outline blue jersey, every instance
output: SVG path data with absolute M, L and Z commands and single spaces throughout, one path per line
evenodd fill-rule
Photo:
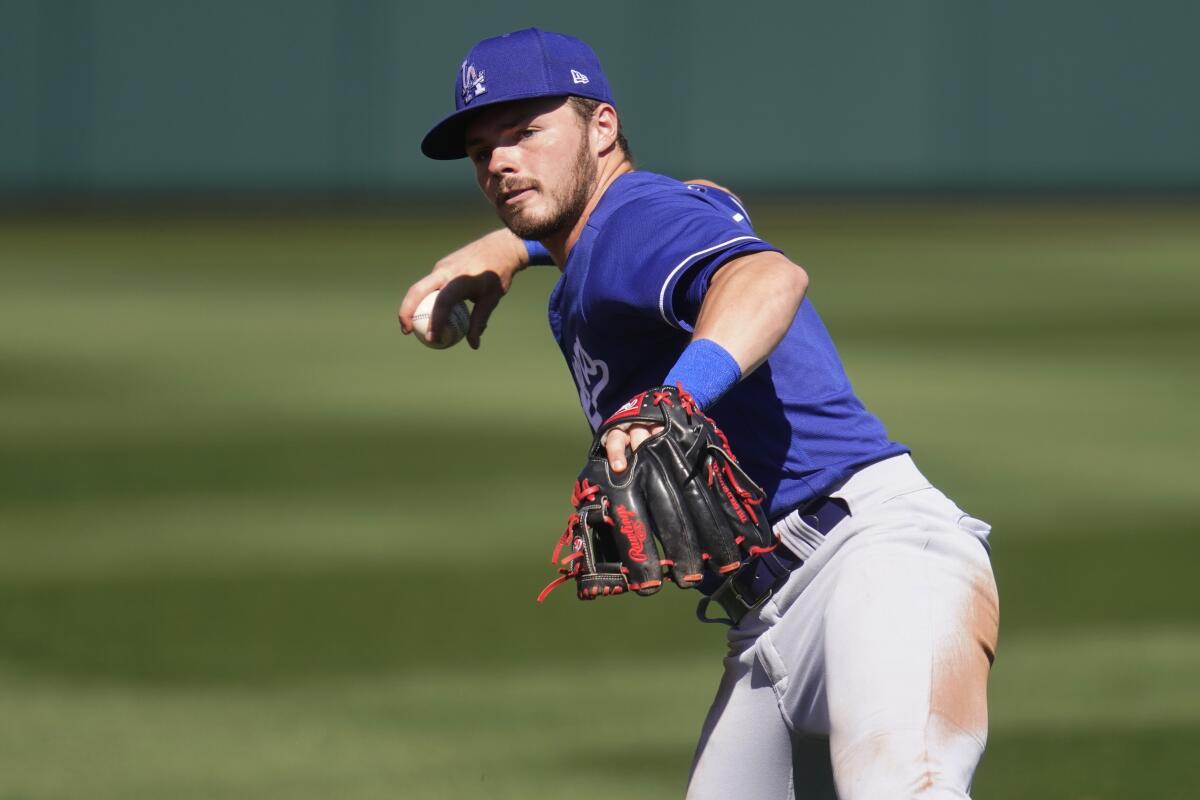
M 631 396 L 663 381 L 690 340 L 699 309 L 714 272 L 731 258 L 776 248 L 756 236 L 745 209 L 731 196 L 713 188 L 686 184 L 660 175 L 637 171 L 621 175 L 602 196 L 571 252 L 549 300 L 549 323 L 571 370 L 584 412 L 594 430 Z M 783 340 L 762 365 L 706 410 L 726 434 L 741 464 L 770 497 L 769 516 L 774 521 L 836 485 L 862 466 L 909 450 L 889 439 L 882 425 L 855 396 L 832 341 L 812 304 L 806 297 Z

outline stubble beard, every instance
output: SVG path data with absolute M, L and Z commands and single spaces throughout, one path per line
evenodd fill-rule
M 598 164 L 591 158 L 585 137 L 577 154 L 571 173 L 571 178 L 560 193 L 548 197 L 550 208 L 547 214 L 539 218 L 523 215 L 519 212 L 510 219 L 502 219 L 509 230 L 523 240 L 545 240 L 569 231 L 573 228 L 585 209 L 592 193 L 598 171 Z

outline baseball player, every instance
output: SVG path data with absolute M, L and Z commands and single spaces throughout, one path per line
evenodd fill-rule
M 907 447 L 894 441 L 854 394 L 831 339 L 807 296 L 807 273 L 755 233 L 748 213 L 736 196 L 709 181 L 682 182 L 635 169 L 610 89 L 594 51 L 574 37 L 529 28 L 480 42 L 466 55 L 455 83 L 455 111 L 430 130 L 421 147 L 430 159 L 470 159 L 478 184 L 505 226 L 449 255 L 409 289 L 398 311 L 402 331 L 411 334 L 413 309 L 430 291 L 441 290 L 433 315 L 434 333 L 457 300 L 474 301 L 467 341 L 477 349 L 488 317 L 519 271 L 531 264 L 556 264 L 562 274 L 549 299 L 549 322 L 575 382 L 584 414 L 597 437 L 575 492 L 575 509 L 563 541 L 573 543 L 563 579 L 576 578 L 581 598 L 629 591 L 650 594 L 665 580 L 699 588 L 702 617 L 730 624 L 724 673 L 695 752 L 688 790 L 690 798 L 887 797 L 966 797 L 987 736 L 986 683 L 997 640 L 998 600 L 989 558 L 987 524 L 966 514 L 919 473 Z M 704 524 L 683 542 L 664 518 L 684 497 L 736 527 L 725 543 Z M 632 475 L 678 457 L 680 473 L 656 473 L 639 484 Z

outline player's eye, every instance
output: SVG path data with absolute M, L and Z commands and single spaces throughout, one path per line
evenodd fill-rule
M 532 137 L 537 131 L 531 128 L 527 128 L 522 130 L 519 134 L 519 138 L 526 139 Z
M 469 155 L 471 159 L 474 163 L 479 164 L 485 163 L 489 158 L 490 160 L 491 150 L 482 148 Z

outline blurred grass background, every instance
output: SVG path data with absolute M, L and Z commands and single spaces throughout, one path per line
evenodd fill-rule
M 0 230 L 0 798 L 368 798 L 677 796 L 721 665 L 722 629 L 693 622 L 691 593 L 581 605 L 568 592 L 532 602 L 553 571 L 546 559 L 566 515 L 569 484 L 589 436 L 570 379 L 543 317 L 555 269 L 528 270 L 494 316 L 482 350 L 429 351 L 399 334 L 393 311 L 406 287 L 440 255 L 492 224 L 485 215 L 394 213 L 4 218 Z M 1200 597 L 1197 593 L 1196 348 L 1200 335 L 1200 213 L 1191 205 L 894 203 L 752 205 L 758 229 L 811 271 L 813 298 L 835 336 L 859 393 L 946 493 L 994 525 L 993 546 L 1002 602 L 1002 638 L 992 684 L 992 733 L 975 796 L 1041 798 L 1192 798 L 1200 781 Z

